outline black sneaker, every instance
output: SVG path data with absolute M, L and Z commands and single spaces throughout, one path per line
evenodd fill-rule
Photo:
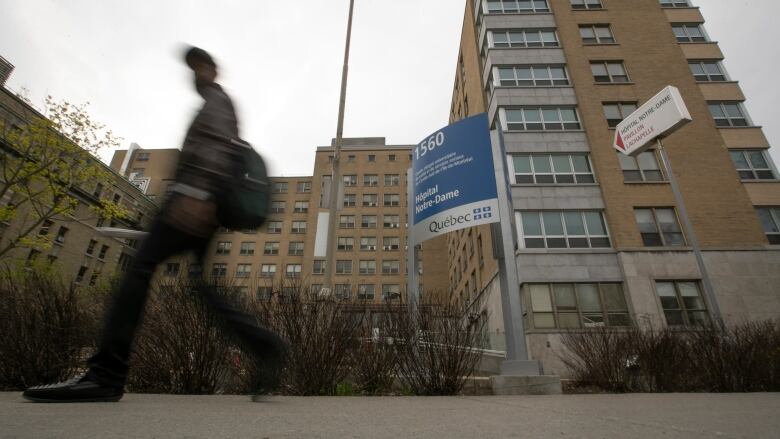
M 93 380 L 85 374 L 63 382 L 47 385 L 31 387 L 24 391 L 22 395 L 25 399 L 35 402 L 50 402 L 54 403 L 59 402 L 63 403 L 68 402 L 114 402 L 119 401 L 122 397 L 125 390 L 121 387 L 111 387 L 102 385 Z

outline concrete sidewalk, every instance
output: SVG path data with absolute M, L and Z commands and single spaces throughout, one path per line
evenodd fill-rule
M 0 393 L 0 438 L 335 438 L 660 438 L 780 438 L 780 393 L 739 394 L 657 394 L 455 397 L 269 397 L 266 402 L 254 403 L 246 396 L 185 396 L 129 394 L 119 403 L 37 404 L 24 402 L 19 393 Z

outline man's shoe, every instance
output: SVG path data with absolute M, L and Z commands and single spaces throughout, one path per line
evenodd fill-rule
M 66 381 L 54 384 L 31 387 L 24 391 L 22 396 L 26 399 L 35 402 L 114 402 L 119 401 L 122 397 L 125 390 L 121 387 L 111 387 L 102 385 L 93 380 L 87 375 L 81 375 Z

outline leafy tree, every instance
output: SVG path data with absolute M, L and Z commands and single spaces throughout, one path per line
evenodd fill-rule
M 64 101 L 56 101 L 49 95 L 45 101 L 45 111 L 43 115 L 30 108 L 14 120 L 9 116 L 0 119 L 0 199 L 8 202 L 0 204 L 0 221 L 11 224 L 5 232 L 9 236 L 0 245 L 0 258 L 17 248 L 49 249 L 53 239 L 53 233 L 39 234 L 40 227 L 49 221 L 68 222 L 94 221 L 97 217 L 110 218 L 125 218 L 128 214 L 126 210 L 113 201 L 100 199 L 95 189 L 112 187 L 113 174 L 96 157 L 101 150 L 118 146 L 119 139 L 89 116 L 86 104 L 74 105 Z M 79 200 L 88 205 L 88 209 L 79 208 Z

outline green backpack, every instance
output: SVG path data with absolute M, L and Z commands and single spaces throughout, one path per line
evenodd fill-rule
M 262 225 L 268 216 L 270 199 L 270 183 L 264 161 L 251 145 L 240 140 L 230 139 L 230 143 L 238 152 L 234 165 L 236 169 L 225 181 L 224 189 L 218 198 L 217 216 L 221 226 L 233 229 L 253 229 Z

